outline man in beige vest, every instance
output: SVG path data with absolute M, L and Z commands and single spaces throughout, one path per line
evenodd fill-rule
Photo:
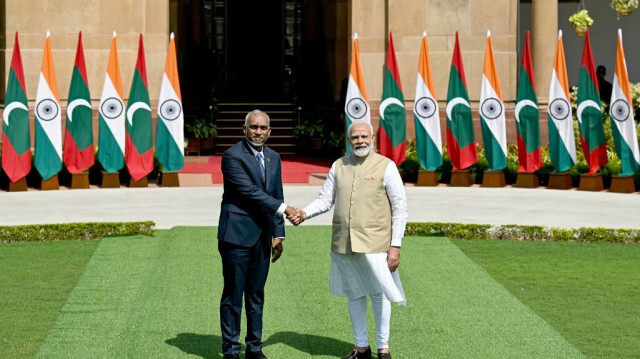
M 359 122 L 351 125 L 348 130 L 348 137 L 353 153 L 343 157 L 334 162 L 318 198 L 303 209 L 298 218 L 293 218 L 292 223 L 297 224 L 303 220 L 326 212 L 335 205 L 332 232 L 330 286 L 332 293 L 348 298 L 349 312 L 355 339 L 355 349 L 342 359 L 371 359 L 371 349 L 368 344 L 366 312 L 368 295 L 371 299 L 376 323 L 378 359 L 391 359 L 388 346 L 391 306 L 390 301 L 405 305 L 405 297 L 397 269 L 399 262 L 401 241 L 403 237 L 407 218 L 407 207 L 404 187 L 396 165 L 389 159 L 374 152 L 373 143 L 375 136 L 369 123 Z

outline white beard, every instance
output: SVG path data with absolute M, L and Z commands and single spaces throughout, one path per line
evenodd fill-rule
M 253 142 L 250 137 L 245 137 L 247 141 L 251 146 L 255 148 L 255 147 L 259 148 L 265 145 L 267 141 L 268 137 L 266 137 L 264 142 L 260 143 Z
M 364 148 L 362 148 L 356 149 L 355 146 L 352 146 L 352 151 L 356 156 L 361 157 L 365 157 L 369 155 L 372 152 L 373 148 L 373 144 L 372 144 Z

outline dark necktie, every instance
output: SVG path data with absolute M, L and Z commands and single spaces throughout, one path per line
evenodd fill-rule
M 265 178 L 265 168 L 262 162 L 262 155 L 261 153 L 257 153 L 256 155 L 256 159 L 257 159 L 261 174 L 263 181 Z

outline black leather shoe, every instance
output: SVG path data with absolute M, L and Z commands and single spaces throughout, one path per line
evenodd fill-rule
M 240 359 L 240 358 L 239 354 L 228 354 L 223 356 L 224 359 Z
M 262 351 L 256 352 L 252 352 L 249 351 L 245 352 L 245 359 L 268 359 L 263 353 Z
M 355 350 L 352 351 L 345 357 L 341 359 L 371 359 L 372 357 L 372 353 L 370 348 L 366 348 L 368 349 L 366 351 L 361 353 Z
M 389 353 L 378 353 L 378 359 L 392 359 L 391 354 Z

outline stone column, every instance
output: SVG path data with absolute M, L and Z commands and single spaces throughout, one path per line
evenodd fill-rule
M 532 0 L 532 8 L 531 12 L 532 16 L 531 27 L 532 58 L 535 76 L 536 90 L 539 102 L 542 106 L 548 104 L 548 97 L 549 87 L 557 41 L 558 25 L 558 5 L 557 0 Z

